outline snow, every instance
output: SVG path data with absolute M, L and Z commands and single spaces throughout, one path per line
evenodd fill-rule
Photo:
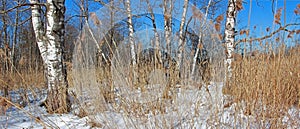
M 1 114 L 0 117 L 0 128 L 18 129 L 22 128 L 26 128 L 43 129 L 44 127 L 49 128 L 80 128 L 85 129 L 90 128 L 87 124 L 87 118 L 80 118 L 70 113 L 71 114 L 65 114 L 61 115 L 57 114 L 48 114 L 46 111 L 45 107 L 38 106 L 44 101 L 45 101 L 46 95 L 46 90 L 33 89 L 32 91 L 28 90 L 20 89 L 18 90 L 12 91 L 9 93 L 11 97 L 10 96 L 11 101 L 20 105 L 21 109 L 19 109 L 16 107 L 12 107 L 8 108 L 5 114 Z M 28 93 L 26 95 L 28 102 L 24 102 L 24 93 Z M 1 97 L 4 94 L 0 92 Z M 22 106 L 26 106 L 24 107 L 22 109 Z M 38 121 L 40 120 L 41 122 Z
M 17 110 L 13 111 L 7 112 L 6 116 L 1 116 L 0 127 L 1 128 L 9 128 L 13 129 L 28 128 L 43 129 L 44 127 L 49 128 L 80 128 L 85 129 L 89 128 L 89 127 L 86 122 L 87 118 L 80 118 L 74 115 L 70 114 L 65 114 L 61 115 L 55 114 L 48 114 L 45 110 L 45 108 L 44 108 L 36 106 L 34 107 L 27 107 L 22 111 Z M 40 119 L 43 122 L 37 122 L 36 118 Z M 33 116 L 30 116 L 26 113 L 29 113 Z
M 48 114 L 45 108 L 38 105 L 46 98 L 46 91 L 44 90 L 33 89 L 34 93 L 28 90 L 26 91 L 21 89 L 10 92 L 11 100 L 16 103 L 22 103 L 20 93 L 28 92 L 28 99 L 30 103 L 24 104 L 25 107 L 21 109 L 17 109 L 16 107 L 11 107 L 7 110 L 5 116 L 4 114 L 0 115 L 0 128 L 9 128 L 13 129 L 26 128 L 42 129 L 45 128 L 78 128 L 82 129 L 97 128 L 109 129 L 110 128 L 195 128 L 199 129 L 214 128 L 263 128 L 270 128 L 271 123 L 266 120 L 265 122 L 259 121 L 253 116 L 243 114 L 243 109 L 237 110 L 239 106 L 235 103 L 225 109 L 223 105 L 226 103 L 228 97 L 222 94 L 222 83 L 215 83 L 206 87 L 197 88 L 190 86 L 182 87 L 184 86 L 178 86 L 176 97 L 166 109 L 165 113 L 161 113 L 151 112 L 151 111 L 143 116 L 137 116 L 131 115 L 123 110 L 116 111 L 111 107 L 109 110 L 97 113 L 91 114 L 82 118 L 74 115 L 74 111 L 68 114 Z M 291 129 L 300 127 L 300 111 L 295 107 L 291 107 L 288 111 L 286 116 L 282 120 L 286 127 Z M 0 93 L 1 96 L 4 93 Z

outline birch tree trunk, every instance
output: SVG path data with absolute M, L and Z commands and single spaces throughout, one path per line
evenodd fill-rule
M 163 12 L 164 14 L 164 29 L 165 33 L 166 47 L 166 52 L 169 54 L 171 54 L 171 50 L 170 46 L 171 42 L 172 26 L 172 15 L 173 5 L 172 0 L 164 0 Z M 166 6 L 169 5 L 169 7 Z
M 132 61 L 133 73 L 133 82 L 135 83 L 137 75 L 136 66 L 136 57 L 135 48 L 134 37 L 134 33 L 132 19 L 131 9 L 130 4 L 130 0 L 126 0 L 125 4 L 126 10 L 126 12 L 128 17 L 127 21 L 128 19 L 129 35 L 129 39 L 130 49 Z
M 156 59 L 158 59 L 159 63 L 162 63 L 161 54 L 160 47 L 159 36 L 157 30 L 155 18 L 152 7 L 151 6 L 150 1 L 148 0 L 146 0 L 148 7 L 148 11 L 150 12 L 152 24 L 153 24 L 153 28 L 155 39 L 155 46 L 158 51 L 156 52 L 158 53 L 154 52 L 155 55 L 153 56 L 158 57 L 153 59 L 155 59 L 155 63 L 156 63 Z
M 165 44 L 165 50 L 168 54 L 172 55 L 171 52 L 172 54 L 171 47 L 171 43 L 172 27 L 172 18 L 173 4 L 172 0 L 164 0 L 163 5 L 164 22 L 164 28 Z M 170 60 L 172 59 L 168 60 L 167 61 L 168 66 L 171 66 L 172 61 Z M 170 69 L 166 69 L 167 75 L 170 75 Z
M 192 66 L 191 77 L 195 76 L 194 75 L 196 64 L 199 52 L 200 51 L 202 51 L 198 46 L 201 45 L 202 41 L 201 42 L 203 33 L 202 31 L 204 30 L 200 30 L 199 33 L 198 37 L 199 37 L 197 49 L 196 47 L 196 50 L 193 60 Z M 206 24 L 207 14 L 208 16 L 208 10 L 210 6 L 212 0 L 209 0 L 208 5 L 207 5 L 205 14 L 204 18 L 203 23 L 202 23 L 200 28 L 203 28 L 204 24 Z M 202 74 L 201 76 L 203 76 Z M 200 54 L 201 56 L 201 53 Z
M 236 6 L 236 0 L 229 0 L 228 3 L 228 9 L 226 15 L 225 33 L 225 42 L 226 52 L 225 50 L 226 57 L 225 64 L 227 72 L 226 73 L 226 77 L 224 78 L 229 79 L 231 77 L 232 73 L 232 67 L 231 63 L 233 62 L 234 58 L 233 59 L 234 45 L 233 47 L 235 40 L 235 29 L 236 15 L 237 11 Z
M 177 70 L 181 71 L 180 70 L 182 62 L 182 59 L 184 47 L 185 37 L 183 31 L 184 31 L 184 27 L 186 18 L 186 16 L 188 5 L 189 0 L 184 0 L 184 3 L 182 16 L 179 30 L 179 35 L 178 50 L 178 55 L 177 55 L 178 57 Z
M 45 30 L 41 20 L 41 8 L 39 5 L 35 5 L 31 6 L 32 12 L 32 21 L 36 39 L 42 58 L 44 62 L 46 78 L 47 82 L 48 90 L 48 94 L 46 104 L 48 112 L 53 113 L 64 113 L 68 112 L 69 108 L 69 103 L 68 99 L 67 94 L 68 83 L 66 79 L 67 76 L 65 66 L 63 63 L 63 49 L 62 49 L 64 41 L 64 35 L 65 31 L 64 26 L 65 0 L 47 0 L 46 6 L 47 10 L 46 15 L 47 22 L 46 27 L 46 32 L 44 33 Z M 40 1 L 36 0 L 30 0 L 31 4 L 36 4 Z
M 42 10 L 41 6 L 37 5 L 32 5 L 34 6 L 31 6 L 32 18 L 32 22 L 35 35 L 36 41 L 40 51 L 41 56 L 44 62 L 44 64 L 47 64 L 47 54 L 46 41 L 44 33 L 44 27 L 42 23 L 41 16 L 41 12 Z M 39 0 L 30 0 L 30 2 L 31 4 L 35 4 L 39 3 Z

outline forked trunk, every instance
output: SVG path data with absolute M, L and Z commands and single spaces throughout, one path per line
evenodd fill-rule
M 44 63 L 47 83 L 48 89 L 48 94 L 46 104 L 48 112 L 53 113 L 64 113 L 68 112 L 69 100 L 68 102 L 67 92 L 68 84 L 66 78 L 66 70 L 63 64 L 63 51 L 62 47 L 64 42 L 64 35 L 65 31 L 64 28 L 65 0 L 47 0 L 47 10 L 46 14 L 47 24 L 46 33 L 44 33 L 43 25 L 41 21 L 41 7 L 37 5 L 31 6 L 32 12 L 32 20 L 36 38 Z M 33 4 L 38 3 L 38 0 L 29 0 Z

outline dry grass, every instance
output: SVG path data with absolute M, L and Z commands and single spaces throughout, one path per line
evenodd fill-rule
M 270 120 L 272 127 L 283 127 L 282 120 L 288 109 L 292 106 L 300 107 L 299 101 L 300 91 L 299 93 L 300 85 L 300 45 L 286 51 L 284 47 L 283 47 L 276 52 L 268 52 L 271 54 L 260 53 L 256 53 L 250 56 L 243 58 L 237 55 L 235 56 L 234 69 L 233 75 L 228 86 L 223 89 L 223 93 L 234 97 L 234 102 L 241 104 L 246 104 L 244 114 L 255 116 L 257 121 Z M 79 101 L 80 110 L 78 115 L 82 117 L 108 110 L 107 104 L 109 103 L 114 106 L 115 111 L 123 110 L 131 116 L 143 117 L 147 114 L 151 113 L 158 114 L 164 114 L 166 109 L 172 107 L 170 100 L 175 99 L 170 93 L 174 92 L 172 88 L 176 86 L 180 81 L 179 77 L 174 64 L 168 69 L 163 68 L 161 64 L 156 64 L 152 62 L 145 62 L 143 59 L 138 62 L 138 80 L 136 84 L 128 84 L 132 91 L 139 89 L 141 90 L 143 94 L 149 94 L 146 85 L 165 83 L 166 84 L 162 91 L 162 96 L 158 96 L 159 99 L 153 100 L 147 100 L 146 102 L 132 101 L 122 97 L 115 95 L 115 87 L 111 67 L 110 65 L 95 68 L 94 71 L 89 71 L 85 69 L 82 73 L 75 73 L 68 69 L 68 78 L 70 86 L 75 88 L 79 86 L 86 91 L 77 91 L 91 93 L 91 102 L 85 102 Z M 17 72 L 4 75 L 0 75 L 1 85 L 9 87 L 9 90 L 20 88 L 28 88 L 44 86 L 44 76 L 42 72 L 24 72 L 20 73 Z M 156 80 L 164 78 L 163 77 L 169 71 L 169 77 L 168 81 L 162 81 Z M 73 78 L 78 75 L 83 81 L 80 83 L 76 83 Z M 158 69 L 164 74 L 155 73 L 151 75 L 154 69 Z M 116 106 L 116 99 L 122 100 L 121 105 Z M 204 78 L 211 78 L 212 74 L 208 73 Z M 132 76 L 127 79 L 132 81 Z M 152 77 L 153 75 L 155 79 L 151 81 Z M 2 104 L 1 107 L 6 108 Z
M 299 45 L 287 51 L 283 45 L 277 52 L 270 52 L 270 54 L 261 53 L 254 56 L 250 56 L 234 62 L 234 70 L 233 75 L 228 84 L 223 90 L 223 94 L 228 94 L 234 96 L 235 102 L 246 102 L 246 106 L 247 108 L 244 113 L 250 115 L 256 116 L 258 120 L 264 120 L 267 118 L 271 119 L 272 127 L 281 127 L 276 123 L 281 123 L 282 118 L 286 115 L 288 109 L 293 106 L 297 106 L 300 107 L 299 101 L 300 97 L 300 47 Z
M 140 60 L 138 64 L 137 80 L 135 84 L 131 83 L 133 79 L 132 73 L 129 72 L 127 78 L 130 82 L 122 82 L 128 86 L 122 87 L 117 87 L 114 83 L 112 76 L 111 66 L 109 65 L 101 67 L 96 68 L 96 78 L 99 85 L 96 87 L 99 87 L 100 91 L 104 98 L 107 103 L 115 103 L 115 99 L 121 99 L 124 103 L 116 110 L 125 109 L 129 111 L 127 112 L 131 112 L 135 115 L 139 115 L 141 116 L 153 111 L 154 112 L 160 111 L 159 112 L 163 113 L 166 104 L 162 101 L 167 101 L 173 97 L 168 93 L 172 91 L 171 87 L 174 87 L 178 82 L 178 72 L 175 71 L 175 66 L 176 65 L 172 64 L 169 70 L 165 69 L 161 64 L 156 64 L 153 62 L 147 62 Z M 162 96 L 156 95 L 160 100 L 156 100 L 150 101 L 145 103 L 141 103 L 137 101 L 132 100 L 126 100 L 126 98 L 120 98 L 120 96 L 116 96 L 115 89 L 121 88 L 125 88 L 127 90 L 132 90 L 130 91 L 126 91 L 122 93 L 127 94 L 126 92 L 137 91 L 141 91 L 143 95 L 148 96 L 146 95 L 154 93 L 150 93 L 152 89 L 150 87 L 157 84 L 162 84 L 163 87 L 161 92 Z M 166 73 L 167 73 L 170 78 L 166 79 Z M 99 108 L 103 108 L 103 105 L 100 104 Z M 147 99 L 149 98 L 144 98 Z
M 73 97 L 79 100 L 77 102 L 80 108 L 77 114 L 82 117 L 89 116 L 112 109 L 117 112 L 121 111 L 125 112 L 130 117 L 146 118 L 146 115 L 151 113 L 155 114 L 164 114 L 167 108 L 180 108 L 180 104 L 175 106 L 170 102 L 176 99 L 172 93 L 177 85 L 181 82 L 178 72 L 175 69 L 176 64 L 171 64 L 169 69 L 165 69 L 162 65 L 154 63 L 152 59 L 145 61 L 146 59 L 140 58 L 137 65 L 138 75 L 137 83 L 130 83 L 133 79 L 130 72 L 133 69 L 123 69 L 122 73 L 128 75 L 120 78 L 122 83 L 127 88 L 122 94 L 130 93 L 128 98 L 121 95 L 117 95 L 116 91 L 117 87 L 116 82 L 113 77 L 117 75 L 113 72 L 109 63 L 100 67 L 78 69 L 68 69 L 68 80 L 71 88 L 75 88 L 76 92 Z M 271 126 L 275 128 L 285 127 L 281 124 L 283 117 L 287 115 L 287 110 L 292 106 L 300 108 L 300 52 L 300 45 L 286 51 L 284 46 L 277 51 L 268 54 L 262 53 L 256 53 L 250 56 L 243 58 L 235 54 L 234 70 L 233 75 L 228 84 L 223 90 L 223 93 L 234 97 L 234 102 L 245 106 L 244 114 L 250 115 L 255 117 L 256 121 L 266 121 L 271 122 Z M 45 85 L 43 72 L 18 72 L 3 74 L 0 75 L 0 86 L 8 87 L 11 90 L 21 88 L 43 87 Z M 207 82 L 216 75 L 210 71 L 217 71 L 211 68 L 210 64 L 198 64 L 209 69 L 198 69 L 200 74 L 205 76 L 198 78 L 202 81 Z M 159 91 L 152 90 L 146 87 L 155 84 L 161 84 L 166 83 Z M 133 97 L 139 88 L 142 95 L 145 99 L 142 103 L 138 97 Z M 7 104 L 1 101 L 0 106 L 5 110 Z M 91 122 L 90 125 L 99 127 L 95 119 L 95 123 Z M 189 67 L 190 62 L 185 62 L 186 67 Z M 67 63 L 68 67 L 72 67 L 72 63 Z M 154 99 L 150 98 L 151 95 L 157 97 Z M 188 85 L 194 85 L 191 81 Z M 168 79 L 166 79 L 166 72 L 168 75 Z M 202 84 L 195 84 L 200 87 Z M 216 116 L 211 119 L 218 119 Z M 129 73 L 123 72 L 128 70 Z M 158 70 L 160 72 L 152 72 Z M 128 80 L 121 80 L 125 78 Z M 236 111 L 240 111 L 238 108 Z M 185 77 L 185 75 L 180 76 Z
M 92 105 L 86 103 L 86 100 L 80 100 L 81 110 L 85 110 L 88 115 L 97 113 L 99 111 L 107 110 L 107 108 L 103 102 L 103 98 L 108 105 L 112 105 L 115 111 L 119 112 L 120 110 L 124 111 L 133 116 L 144 116 L 151 112 L 157 114 L 164 114 L 167 107 L 171 107 L 170 103 L 175 96 L 174 92 L 176 85 L 180 84 L 180 79 L 178 71 L 176 69 L 176 61 L 169 57 L 164 58 L 163 63 L 169 62 L 167 67 L 163 64 L 155 62 L 155 58 L 151 52 L 155 51 L 150 51 L 150 56 L 141 54 L 138 55 L 137 72 L 137 78 L 135 82 L 133 81 L 132 66 L 128 63 L 124 63 L 128 60 L 122 61 L 122 59 L 126 59 L 126 54 L 122 54 L 120 61 L 116 58 L 114 64 L 100 62 L 101 66 L 93 67 L 94 71 L 89 71 L 92 69 L 82 67 L 73 69 L 72 76 L 75 88 L 79 99 L 83 98 L 83 96 L 89 96 L 92 102 L 87 102 L 88 103 L 92 103 Z M 198 69 L 197 73 L 206 75 L 202 79 L 209 82 L 211 74 L 208 74 L 209 70 Z M 198 67 L 208 67 L 208 62 L 202 62 Z M 191 62 L 186 62 L 186 70 L 191 66 Z M 79 59 L 78 62 L 73 62 L 75 63 L 82 64 Z M 183 74 L 180 78 L 187 78 Z M 88 108 L 93 107 L 93 112 Z M 113 61 L 114 59 L 108 59 Z
M 7 72 L 9 73 L 1 74 L 0 77 L 0 86 L 2 86 L 2 88 L 7 88 L 8 91 L 16 89 L 25 88 L 45 88 L 45 85 L 44 76 L 43 72 L 21 72 L 23 73 L 17 72 Z
M 6 101 L 8 100 L 0 96 L 0 115 L 6 115 L 6 110 L 10 107 L 12 106 Z
M 28 70 L 25 68 L 17 68 L 19 69 L 14 68 L 16 69 L 12 72 L 13 71 L 0 71 L 3 74 L 0 74 L 0 84 L 1 88 L 5 88 L 5 87 L 9 88 L 6 90 L 13 90 L 23 88 L 46 88 L 45 81 L 45 77 L 44 73 L 41 69 L 31 70 L 33 69 Z M 68 74 L 67 78 L 69 82 L 69 86 L 72 87 L 73 85 L 73 81 L 72 77 L 73 77 L 71 70 L 72 69 L 72 65 L 70 62 L 66 62 L 66 65 L 68 70 Z

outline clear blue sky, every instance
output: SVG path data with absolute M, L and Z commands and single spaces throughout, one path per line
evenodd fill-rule
M 270 27 L 272 27 L 273 23 L 274 16 L 272 12 L 272 4 L 271 0 L 252 0 L 251 17 L 250 21 L 250 25 L 253 30 L 253 26 L 256 26 L 258 30 L 259 29 L 261 28 L 265 30 L 265 28 Z M 298 20 L 294 12 L 295 7 L 296 9 L 297 4 L 300 4 L 300 0 L 286 0 L 286 23 L 291 23 L 300 22 L 300 16 L 298 16 Z M 238 28 L 243 28 L 247 27 L 248 23 L 248 19 L 250 7 L 250 0 L 246 0 L 245 2 L 248 3 L 243 5 L 244 9 L 238 13 Z M 278 1 L 274 3 L 274 7 L 275 13 L 277 9 L 285 7 L 284 6 L 284 0 L 278 0 Z M 283 18 L 283 10 L 281 20 L 283 25 L 284 16 Z M 299 25 L 298 28 L 300 28 Z
M 252 0 L 251 14 L 250 21 L 250 29 L 253 31 L 250 33 L 252 37 L 259 37 L 265 35 L 266 35 L 266 28 L 269 27 L 272 29 L 273 26 L 273 22 L 274 16 L 272 12 L 272 0 Z M 250 8 L 250 0 L 244 0 L 245 3 L 243 5 L 244 9 L 239 12 L 238 13 L 236 30 L 238 31 L 242 29 L 246 29 L 248 26 L 248 19 Z M 300 23 L 300 16 L 296 16 L 294 13 L 294 9 L 296 8 L 297 4 L 300 4 L 300 0 L 286 0 L 286 23 Z M 79 12 L 79 7 L 75 4 L 77 0 L 66 0 L 67 11 L 67 15 L 71 15 L 78 14 Z M 275 1 L 273 6 L 275 13 L 277 9 L 285 7 L 284 6 L 284 0 L 275 0 Z M 94 3 L 89 5 L 91 6 L 88 11 L 93 12 L 98 10 L 101 8 L 101 4 L 95 4 L 95 2 L 91 2 Z M 224 0 L 223 3 L 224 3 L 224 7 L 223 11 L 226 11 L 227 4 L 227 0 Z M 151 28 L 151 21 L 146 18 L 142 18 L 138 20 L 144 19 L 146 23 L 147 21 L 149 24 Z M 295 26 L 290 28 L 288 29 L 300 29 L 300 26 Z M 284 20 L 283 15 L 284 12 L 282 10 L 282 16 L 281 21 L 282 25 Z M 162 17 L 158 15 L 158 20 L 163 18 L 161 18 Z M 162 24 L 158 23 L 157 25 L 159 26 L 163 26 Z M 273 29 L 277 29 L 278 27 L 279 26 L 275 26 Z M 253 26 L 256 26 L 256 30 L 253 29 Z M 178 25 L 180 24 L 178 23 L 174 23 Z M 181 1 L 178 3 L 182 3 Z
M 251 9 L 250 26 L 250 31 L 251 29 L 250 36 L 252 37 L 256 37 L 256 38 L 268 35 L 268 33 L 265 29 L 269 27 L 271 32 L 279 28 L 279 25 L 274 25 L 274 16 L 272 12 L 273 7 L 276 14 L 276 10 L 284 7 L 284 0 L 276 0 L 272 8 L 272 1 L 270 0 L 252 0 L 252 6 L 250 10 L 250 0 L 245 0 L 246 4 L 243 4 L 244 9 L 238 13 L 237 31 L 241 30 L 242 29 L 246 29 L 248 26 L 248 20 L 249 12 Z M 296 9 L 297 4 L 300 4 L 300 0 L 286 0 L 286 24 L 293 23 L 300 23 L 300 16 L 296 16 L 294 13 L 295 7 Z M 293 39 L 289 39 L 285 38 L 284 42 L 287 46 L 291 46 L 295 45 L 295 40 L 299 40 L 300 36 L 296 35 Z M 282 8 L 281 24 L 283 25 L 284 23 L 284 12 Z M 299 30 L 300 26 L 294 26 L 287 28 L 291 30 L 294 29 Z M 287 37 L 288 33 L 284 31 L 284 37 L 286 37 Z M 256 26 L 256 28 L 254 31 L 254 26 Z
M 252 0 L 251 16 L 250 23 L 250 24 L 253 29 L 253 26 L 257 26 L 258 30 L 261 26 L 261 28 L 265 28 L 271 26 L 272 26 L 273 21 L 272 6 L 272 0 Z M 238 24 L 237 22 L 238 28 L 236 29 L 241 29 L 247 27 L 249 11 L 250 9 L 250 0 L 244 0 L 245 2 L 243 5 L 244 9 L 242 11 L 238 12 Z M 287 10 L 286 14 L 287 16 L 287 20 L 286 18 L 287 23 L 298 22 L 300 22 L 299 15 L 297 20 L 296 17 L 294 13 L 294 10 L 297 4 L 300 4 L 300 0 L 286 0 Z M 78 1 L 76 0 L 66 0 L 67 12 L 68 15 L 72 15 L 77 14 L 79 13 L 79 9 L 76 5 L 74 1 Z M 275 0 L 274 7 L 275 13 L 278 8 L 283 8 L 284 6 L 284 0 Z M 95 3 L 94 1 L 89 10 L 90 11 L 96 11 L 101 8 L 100 4 L 93 4 Z M 283 15 L 282 17 L 282 24 L 283 22 Z M 226 7 L 225 4 L 224 7 Z

